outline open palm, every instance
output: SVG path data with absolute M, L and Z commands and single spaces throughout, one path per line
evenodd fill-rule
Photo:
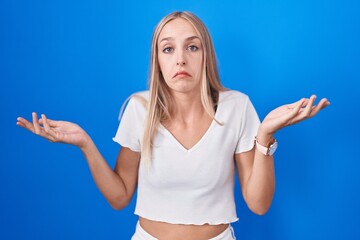
M 70 122 L 64 121 L 56 121 L 48 119 L 46 117 L 43 113 L 40 120 L 36 113 L 32 113 L 32 118 L 33 122 L 30 122 L 24 118 L 20 117 L 17 120 L 17 125 L 18 125 L 52 142 L 59 142 L 73 145 L 81 147 L 85 144 L 88 138 L 87 134 L 81 127 L 76 124 Z
M 277 131 L 284 127 L 292 125 L 314 116 L 321 110 L 331 103 L 325 98 L 321 99 L 319 103 L 315 106 L 314 103 L 316 98 L 315 94 L 309 98 L 304 98 L 294 103 L 281 106 L 271 111 L 265 118 L 262 123 L 262 128 L 267 130 L 267 132 L 273 134 Z

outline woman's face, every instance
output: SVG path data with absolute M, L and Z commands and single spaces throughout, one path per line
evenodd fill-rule
M 199 37 L 195 30 L 189 22 L 182 18 L 176 18 L 165 25 L 160 33 L 158 40 L 158 59 L 161 71 L 166 83 L 173 93 L 189 93 L 195 91 L 200 91 L 200 86 L 203 58 L 203 48 Z

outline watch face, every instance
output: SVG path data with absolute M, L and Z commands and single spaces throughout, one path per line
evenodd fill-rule
M 276 140 L 269 148 L 269 155 L 273 155 L 275 152 L 278 146 L 278 142 Z

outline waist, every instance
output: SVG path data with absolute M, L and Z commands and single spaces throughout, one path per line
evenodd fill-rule
M 217 236 L 226 230 L 229 226 L 229 224 L 209 225 L 210 224 L 198 225 L 172 224 L 164 222 L 155 221 L 140 217 L 139 218 L 139 223 L 142 228 L 148 233 L 154 237 L 158 239 L 190 239 L 188 240 L 195 239 L 210 239 Z

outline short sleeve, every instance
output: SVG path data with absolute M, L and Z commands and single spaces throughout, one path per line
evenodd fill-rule
M 246 97 L 246 101 L 244 107 L 241 118 L 241 122 L 238 143 L 236 148 L 235 153 L 240 153 L 248 151 L 252 149 L 254 145 L 254 141 L 256 134 L 257 136 L 258 129 L 260 125 L 260 121 L 257 113 L 253 105 L 248 97 Z
M 115 136 L 113 140 L 121 145 L 121 146 L 130 148 L 132 151 L 139 152 L 141 151 L 141 138 L 143 129 L 145 112 L 144 106 L 135 98 L 133 96 L 129 101 L 121 118 L 120 123 Z

